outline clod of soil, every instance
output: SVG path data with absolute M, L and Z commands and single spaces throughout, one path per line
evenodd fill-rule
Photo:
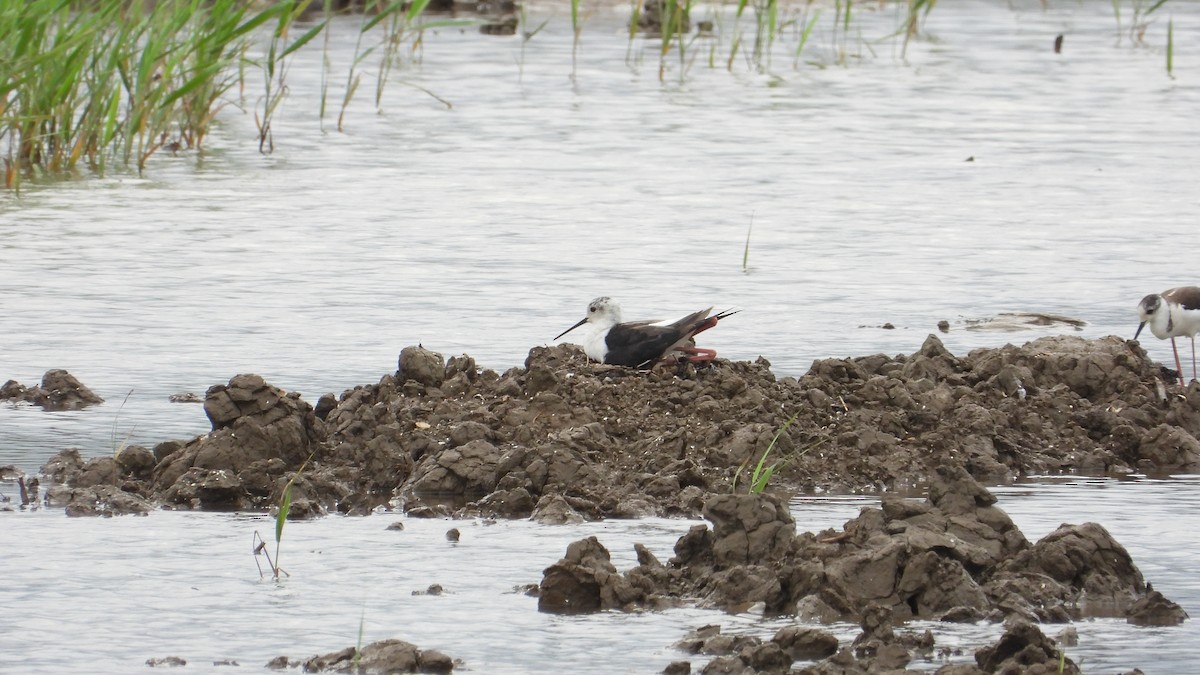
M 51 411 L 73 410 L 100 403 L 104 400 L 85 386 L 76 378 L 65 370 L 53 369 L 45 373 L 39 386 L 27 387 L 13 380 L 6 381 L 0 388 L 0 401 L 7 400 L 18 402 L 27 402 Z
M 290 659 L 286 656 L 279 656 L 269 662 L 266 667 L 276 670 L 299 668 L 304 672 L 400 673 L 434 673 L 439 674 L 452 672 L 455 662 L 448 656 L 438 650 L 422 650 L 410 643 L 397 639 L 389 639 L 368 644 L 359 650 L 353 647 L 323 655 L 315 656 L 303 661 Z

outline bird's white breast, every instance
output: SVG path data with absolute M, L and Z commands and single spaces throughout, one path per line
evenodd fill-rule
M 605 325 L 587 324 L 588 331 L 583 341 L 582 346 L 587 356 L 594 361 L 603 363 L 608 352 L 608 347 L 606 341 L 608 331 L 611 326 Z

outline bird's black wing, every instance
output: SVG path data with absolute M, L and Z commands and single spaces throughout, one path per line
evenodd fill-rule
M 683 337 L 677 328 L 670 326 L 660 326 L 641 323 L 622 323 L 612 327 L 606 337 L 607 352 L 605 358 L 606 363 L 631 367 L 649 366 L 662 357 L 665 352 Z
M 1171 289 L 1162 293 L 1162 297 L 1168 301 L 1179 304 L 1186 310 L 1200 310 L 1200 287 L 1192 286 L 1185 286 Z

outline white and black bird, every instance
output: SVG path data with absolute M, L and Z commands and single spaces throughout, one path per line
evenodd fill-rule
M 590 303 L 585 317 L 555 338 L 557 340 L 578 327 L 589 324 L 589 332 L 584 338 L 582 347 L 589 358 L 602 363 L 639 368 L 652 366 L 663 359 L 682 358 L 694 362 L 712 361 L 716 356 L 715 350 L 694 347 L 693 339 L 695 335 L 716 325 L 720 319 L 730 316 L 737 311 L 728 311 L 712 314 L 711 308 L 695 312 L 672 322 L 637 321 L 623 322 L 620 306 L 609 297 L 598 297 Z
M 1181 384 L 1184 384 L 1184 376 L 1175 341 L 1175 337 L 1190 337 L 1192 344 L 1193 379 L 1197 379 L 1197 372 L 1195 350 L 1195 334 L 1200 331 L 1200 287 L 1192 286 L 1184 286 L 1170 289 L 1161 293 L 1147 295 L 1139 302 L 1138 311 L 1140 322 L 1134 336 L 1135 341 L 1147 322 L 1152 333 L 1159 339 L 1170 339 Z

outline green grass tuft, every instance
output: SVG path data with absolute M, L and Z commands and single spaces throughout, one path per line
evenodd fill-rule
M 793 452 L 774 462 L 767 464 L 768 459 L 775 447 L 780 437 L 798 417 L 800 413 L 796 413 L 789 418 L 775 433 L 769 444 L 760 457 L 749 479 L 748 494 L 759 494 L 764 492 L 775 472 L 824 442 L 823 438 L 819 439 L 798 452 Z M 748 464 L 749 458 L 737 468 L 732 484 L 732 490 L 736 492 L 739 479 Z

